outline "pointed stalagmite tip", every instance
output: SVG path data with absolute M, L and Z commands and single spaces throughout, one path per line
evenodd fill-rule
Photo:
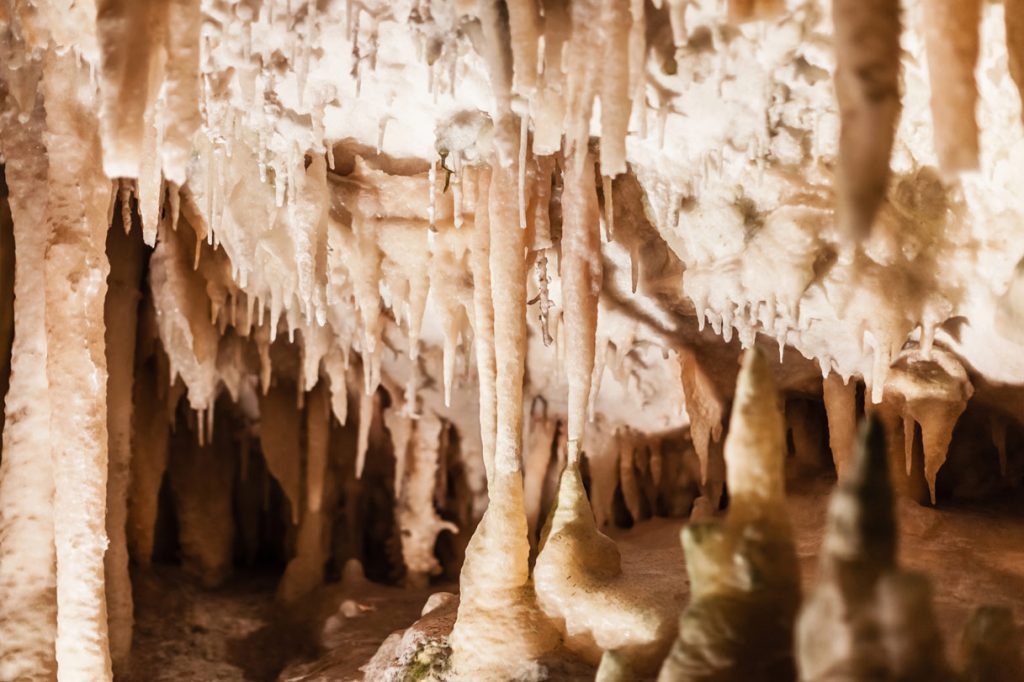
M 763 352 L 756 346 L 746 351 L 737 382 L 729 430 L 725 445 L 728 489 L 737 501 L 743 497 L 776 499 L 782 500 L 784 493 L 785 426 L 774 376 Z
M 824 552 L 830 557 L 839 560 L 864 560 L 887 565 L 894 564 L 896 555 L 896 521 L 883 424 L 876 415 L 869 415 L 860 426 L 852 461 L 832 498 L 829 508 Z

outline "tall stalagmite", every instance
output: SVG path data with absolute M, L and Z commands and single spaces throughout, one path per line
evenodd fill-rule
M 660 672 L 659 682 L 685 682 L 752 679 L 791 680 L 796 676 L 792 650 L 793 623 L 800 601 L 799 569 L 785 503 L 784 466 L 786 455 L 785 424 L 772 372 L 759 348 L 747 350 L 737 384 L 725 450 L 730 505 L 725 520 L 692 522 L 683 530 L 683 544 L 691 587 L 691 601 L 681 617 L 679 635 Z

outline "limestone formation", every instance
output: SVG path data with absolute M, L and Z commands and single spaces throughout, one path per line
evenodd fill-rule
M 679 633 L 657 678 L 662 682 L 753 679 L 794 680 L 793 623 L 800 600 L 799 573 L 795 548 L 785 505 L 784 477 L 785 443 L 784 419 L 771 371 L 762 352 L 755 348 L 745 354 L 734 401 L 725 449 L 730 506 L 723 520 L 707 520 L 686 525 L 682 536 L 691 588 L 691 601 L 680 618 Z
M 897 534 L 893 496 L 883 429 L 877 418 L 870 418 L 861 425 L 852 461 L 831 499 L 822 549 L 818 583 L 802 609 L 797 628 L 797 654 L 801 681 L 814 682 L 841 680 L 939 680 L 954 679 L 946 663 L 932 603 L 931 588 L 925 576 L 899 568 L 897 561 Z
M 1024 477 L 1024 283 L 1023 192 L 1024 1 L 1020 0 L 456 0 L 0 0 L 0 680 L 347 679 L 367 677 L 449 680 L 570 679 L 793 679 L 795 654 L 805 679 L 942 679 L 950 674 L 940 642 L 967 624 L 961 655 L 968 680 L 1019 676 L 1018 633 L 1005 607 L 985 607 L 968 620 L 968 604 L 1005 602 L 1020 612 L 1014 491 Z M 890 504 L 866 505 L 858 495 L 890 496 L 880 457 L 905 503 L 912 564 L 935 574 L 936 618 L 925 578 L 896 568 Z M 795 649 L 791 635 L 800 597 L 796 554 L 823 564 Z M 826 430 L 839 487 L 823 546 L 817 524 L 832 476 L 822 464 Z M 870 447 L 853 445 L 860 415 L 880 420 Z M 439 609 L 421 610 L 430 590 L 459 592 Z

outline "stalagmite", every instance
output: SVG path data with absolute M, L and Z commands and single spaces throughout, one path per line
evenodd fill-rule
M 324 528 L 324 511 L 305 508 L 302 512 L 302 519 L 299 524 L 296 542 L 295 556 L 288 562 L 277 589 L 277 599 L 284 604 L 293 604 L 300 598 L 307 595 L 323 582 L 323 567 L 327 558 L 328 550 L 326 532 L 330 529 Z
M 49 202 L 46 219 L 52 230 L 45 261 L 47 354 L 46 371 L 51 394 L 61 397 L 61 409 L 50 414 L 50 437 L 54 467 L 54 528 L 57 564 L 57 629 L 56 656 L 61 679 L 111 679 L 104 598 L 103 557 L 107 544 L 104 519 L 107 489 L 107 441 L 103 307 L 108 267 L 104 250 L 111 185 L 101 166 L 99 138 L 90 132 L 95 103 L 86 73 L 71 53 L 48 58 L 44 68 L 44 94 L 46 106 Z
M 546 416 L 546 403 L 542 409 L 537 406 L 539 401 L 535 401 L 530 416 L 530 425 L 525 447 L 526 451 L 524 466 L 524 499 L 530 539 L 535 538 L 540 516 L 543 490 L 551 459 L 558 422 Z
M 636 670 L 648 674 L 656 670 L 670 643 L 675 608 L 655 593 L 648 592 L 623 574 L 619 552 L 613 541 L 599 531 L 595 523 L 577 465 L 571 460 L 561 476 L 557 500 L 549 524 L 549 531 L 536 562 L 534 575 L 539 603 L 546 613 L 560 626 L 566 645 L 596 665 L 605 651 L 614 650 Z
M 960 647 L 965 666 L 962 675 L 963 682 L 1012 682 L 1020 679 L 1024 673 L 1024 663 L 1021 652 L 1021 634 L 1011 609 L 984 605 L 975 610 L 965 629 Z
M 901 570 L 896 563 L 897 540 L 893 499 L 883 428 L 873 416 L 862 425 L 848 472 L 840 481 L 830 503 L 820 562 L 818 585 L 802 609 L 797 628 L 797 654 L 802 682 L 845 680 L 952 680 L 942 654 L 942 644 L 932 607 L 929 585 L 925 576 Z
M 940 169 L 947 175 L 978 168 L 979 138 L 976 115 L 978 93 L 974 73 L 978 58 L 982 0 L 929 0 L 922 14 L 931 89 L 931 108 L 934 131 L 934 143 Z
M 154 541 L 158 509 L 159 492 L 167 465 L 170 424 L 165 403 L 166 397 L 160 395 L 160 389 L 167 390 L 162 384 L 167 380 L 149 367 L 137 373 L 133 383 L 132 440 L 127 537 L 129 551 L 132 559 L 139 566 L 148 568 L 153 557 Z
M 421 588 L 427 585 L 431 576 L 438 574 L 441 568 L 434 554 L 434 546 L 440 531 L 448 530 L 454 533 L 459 529 L 452 524 L 441 520 L 434 509 L 433 499 L 438 466 L 441 432 L 444 425 L 436 415 L 427 411 L 416 421 L 408 454 L 408 463 L 403 472 L 402 492 L 397 502 L 397 516 L 402 538 L 402 555 L 406 568 L 406 584 L 411 587 Z
M 850 236 L 863 236 L 869 233 L 875 216 L 886 194 L 889 176 L 889 162 L 900 109 L 899 90 L 900 62 L 900 6 L 898 0 L 834 0 L 832 9 L 835 32 L 837 65 L 835 75 L 835 88 L 841 119 L 837 175 L 838 213 L 841 229 Z
M 849 460 L 853 448 L 857 417 L 856 402 L 856 385 L 853 381 L 845 382 L 837 373 L 830 373 L 823 381 L 823 399 L 828 422 L 829 443 L 837 476 L 842 477 Z
M 756 346 L 746 352 L 738 381 L 725 448 L 730 506 L 725 520 L 690 523 L 682 533 L 692 597 L 680 620 L 679 635 L 659 674 L 659 681 L 743 679 L 787 680 L 796 678 L 792 650 L 792 626 L 800 600 L 799 571 L 785 503 L 784 466 L 786 451 L 784 420 L 772 374 L 761 351 Z
M 235 531 L 232 509 L 233 484 L 235 468 L 234 454 L 229 448 L 230 440 L 223 431 L 212 443 L 198 444 L 195 435 L 181 429 L 174 437 L 168 465 L 168 480 L 175 505 L 183 567 L 198 578 L 204 586 L 213 587 L 222 584 L 231 572 Z
M 46 221 L 48 160 L 45 151 L 43 105 L 29 101 L 24 123 L 14 122 L 15 111 L 4 112 L 0 127 L 16 252 L 14 280 L 14 322 L 16 330 L 11 349 L 11 378 L 5 402 L 2 459 L 0 463 L 0 681 L 24 679 L 34 676 L 49 680 L 55 679 L 56 595 L 53 504 L 54 482 L 51 456 L 50 420 L 51 402 L 46 371 L 48 341 L 45 320 L 46 299 L 44 257 L 53 225 Z
M 135 371 L 135 354 L 140 290 L 143 274 L 143 259 L 141 235 L 137 229 L 128 235 L 117 229 L 110 229 L 107 236 L 107 256 L 111 265 L 104 311 L 106 356 L 108 372 L 107 387 L 108 473 L 106 503 L 106 526 L 109 543 L 104 559 L 107 616 L 109 625 L 110 649 L 114 670 L 120 672 L 126 665 L 132 639 L 132 591 L 128 568 L 128 552 L 126 534 L 132 441 L 133 378 Z

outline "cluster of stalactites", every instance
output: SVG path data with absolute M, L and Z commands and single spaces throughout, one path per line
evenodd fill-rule
M 835 86 L 841 119 L 837 184 L 839 218 L 846 233 L 854 238 L 867 235 L 888 190 L 889 161 L 900 111 L 900 3 L 895 0 L 834 0 L 832 6 L 837 58 Z M 979 96 L 974 72 L 978 62 L 982 0 L 937 0 L 926 4 L 920 11 L 931 90 L 931 108 L 935 151 L 939 168 L 947 176 L 979 168 L 979 132 L 975 110 Z M 1004 4 L 1006 40 L 1010 72 L 1019 89 L 1024 89 L 1024 4 L 1011 0 Z

